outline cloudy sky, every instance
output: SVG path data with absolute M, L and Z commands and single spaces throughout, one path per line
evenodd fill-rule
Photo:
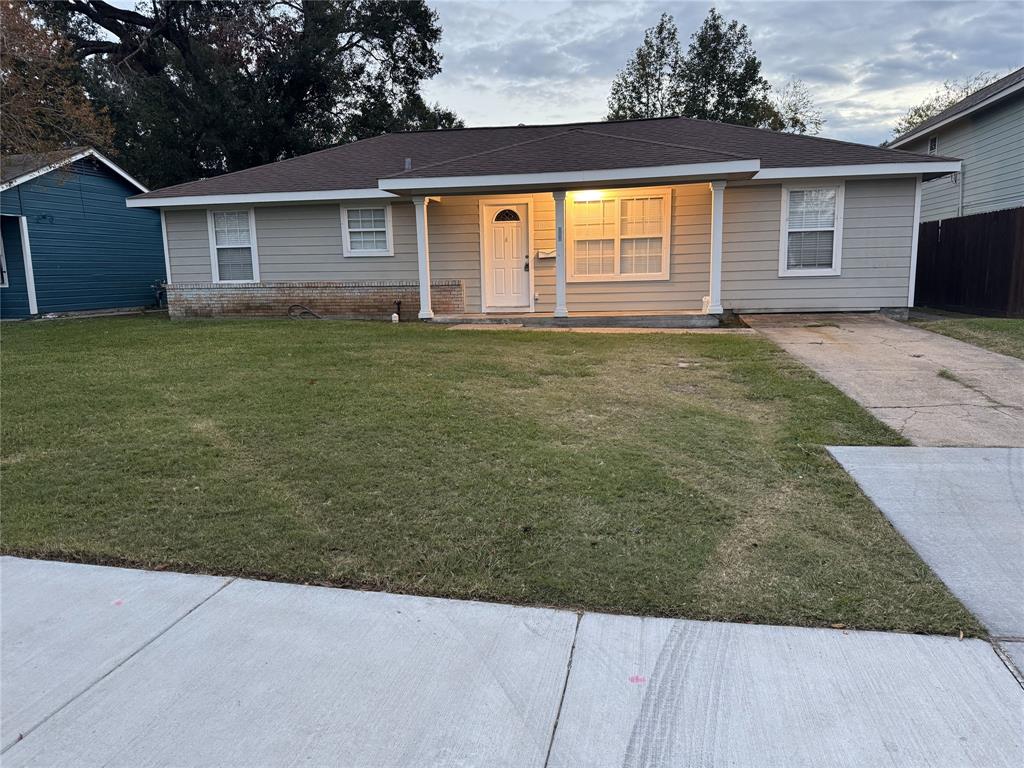
M 1024 65 L 1024 2 L 846 2 L 717 2 L 720 13 L 747 25 L 767 79 L 778 86 L 793 76 L 804 79 L 827 119 L 824 136 L 876 144 L 888 137 L 895 117 L 928 95 L 945 80 L 965 77 L 983 70 L 1002 73 Z M 684 46 L 712 3 L 569 0 L 530 1 L 526 0 L 428 0 L 439 13 L 443 30 L 443 73 L 425 85 L 424 95 L 454 109 L 471 126 L 593 120 L 603 119 L 611 80 L 642 40 L 644 29 L 655 24 L 663 10 L 675 17 Z

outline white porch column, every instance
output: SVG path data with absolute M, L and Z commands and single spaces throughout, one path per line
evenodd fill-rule
M 712 217 L 710 263 L 710 279 L 709 294 L 705 311 L 709 314 L 721 314 L 723 310 L 721 303 L 722 258 L 723 227 L 724 215 L 724 190 L 726 186 L 726 180 L 717 180 L 710 183 L 712 195 Z
M 431 300 L 430 271 L 427 215 L 428 199 L 422 196 L 413 197 L 415 212 L 415 217 L 417 244 L 420 305 L 418 317 L 425 320 L 434 318 Z
M 566 294 L 566 264 L 565 241 L 565 207 L 566 191 L 556 191 L 552 193 L 555 207 L 555 237 L 556 251 L 555 278 L 556 297 L 554 312 L 554 317 L 568 317 Z

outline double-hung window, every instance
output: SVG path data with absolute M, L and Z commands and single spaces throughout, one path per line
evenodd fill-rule
M 343 253 L 345 257 L 376 257 L 393 255 L 393 243 L 390 205 L 379 205 L 377 206 L 343 207 L 341 211 L 343 235 Z
M 784 187 L 782 191 L 782 215 L 780 235 L 780 253 L 779 276 L 834 276 L 840 273 L 844 187 L 840 183 L 820 186 Z
M 591 282 L 625 280 L 656 280 L 669 278 L 670 209 L 671 189 L 642 189 L 573 194 L 567 205 L 569 257 L 568 281 Z
M 208 212 L 208 222 L 210 235 L 213 282 L 259 282 L 259 274 L 253 209 L 240 210 L 216 210 Z

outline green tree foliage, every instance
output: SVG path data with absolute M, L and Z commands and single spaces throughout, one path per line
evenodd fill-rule
M 892 135 L 894 139 L 912 130 L 917 126 L 973 93 L 1000 78 L 999 74 L 983 71 L 959 80 L 948 80 L 931 95 L 899 117 L 892 130 Z
M 733 20 L 728 22 L 712 7 L 698 32 L 694 33 L 680 71 L 680 89 L 683 95 L 682 116 L 750 126 L 778 128 L 778 116 L 770 97 L 770 84 L 761 76 L 761 63 L 755 53 L 746 27 Z
M 608 119 L 613 120 L 673 116 L 681 113 L 682 105 L 680 86 L 680 73 L 682 58 L 676 25 L 671 15 L 663 13 L 657 25 L 646 30 L 643 43 L 636 51 L 624 69 L 620 71 L 613 82 L 608 102 L 609 110 Z
M 65 3 L 37 3 L 37 7 L 49 26 L 70 41 L 81 64 L 79 75 L 96 108 L 105 111 L 114 125 L 114 137 L 109 150 L 152 185 L 159 186 L 251 167 L 391 130 L 462 125 L 451 111 L 424 103 L 419 84 L 440 72 L 440 56 L 436 50 L 441 33 L 436 14 L 421 0 L 209 0 L 200 4 L 159 0 L 130 11 L 99 0 L 71 0 Z
M 747 28 L 735 20 L 727 21 L 712 7 L 700 28 L 692 36 L 687 52 L 682 54 L 677 28 L 672 16 L 663 13 L 657 25 L 647 30 L 642 44 L 614 79 L 608 102 L 608 119 L 623 119 L 680 116 L 803 133 L 818 133 L 824 121 L 802 81 L 791 81 L 777 97 L 773 97 L 770 85 L 761 74 L 761 63 L 754 51 Z

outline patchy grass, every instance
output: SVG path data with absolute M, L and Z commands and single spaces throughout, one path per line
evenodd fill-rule
M 912 320 L 913 324 L 924 329 L 952 337 L 1002 354 L 1024 359 L 1024 319 L 1016 318 L 1001 318 L 958 316 L 952 316 L 948 318 L 925 320 Z
M 824 451 L 826 444 L 903 444 L 901 438 L 803 366 L 760 338 L 743 335 L 606 335 L 501 331 L 457 332 L 417 325 L 276 321 L 175 323 L 149 317 L 5 325 L 2 342 L 3 549 L 8 553 L 240 575 L 414 593 L 692 618 L 974 634 L 981 629 Z

